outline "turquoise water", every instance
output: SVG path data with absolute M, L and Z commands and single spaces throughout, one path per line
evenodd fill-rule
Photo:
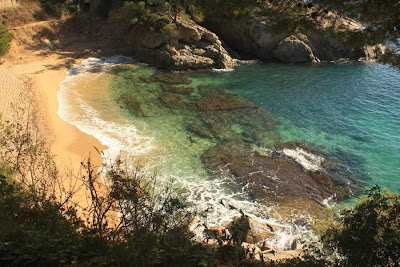
M 194 76 L 204 83 L 218 84 L 230 92 L 237 94 L 267 108 L 275 118 L 280 119 L 279 132 L 283 141 L 300 140 L 324 150 L 340 158 L 347 164 L 349 171 L 354 173 L 367 187 L 376 184 L 383 186 L 396 193 L 400 193 L 400 71 L 385 65 L 369 63 L 341 63 L 339 64 L 302 65 L 258 64 L 251 64 L 240 66 L 232 72 L 199 74 Z
M 270 155 L 273 144 L 299 140 L 324 151 L 324 155 L 344 163 L 340 170 L 343 174 L 352 176 L 367 188 L 375 184 L 385 187 L 394 192 L 400 193 L 400 71 L 382 64 L 350 63 L 306 65 L 260 64 L 245 64 L 229 72 L 216 72 L 210 71 L 182 73 L 178 75 L 186 84 L 175 84 L 175 90 L 180 87 L 192 87 L 190 94 L 172 93 L 164 85 L 172 85 L 154 78 L 161 72 L 142 64 L 138 64 L 126 57 L 114 57 L 103 59 L 89 59 L 71 68 L 58 93 L 60 105 L 59 116 L 86 133 L 92 135 L 109 148 L 104 152 L 106 158 L 112 159 L 120 155 L 133 158 L 161 178 L 161 182 L 173 180 L 180 193 L 197 213 L 201 222 L 209 226 L 226 225 L 241 215 L 239 210 L 256 219 L 285 225 L 284 230 L 267 242 L 273 248 L 288 249 L 295 238 L 302 238 L 310 234 L 309 227 L 301 222 L 284 216 L 282 209 L 251 197 L 248 188 L 238 179 L 229 175 L 213 175 L 203 165 L 203 153 L 223 140 L 246 140 L 257 152 Z M 222 89 L 266 108 L 242 114 L 230 111 L 226 117 L 204 117 L 204 112 L 199 109 L 198 101 L 217 88 Z M 212 119 L 221 120 L 215 129 L 209 126 L 220 135 L 209 138 L 189 130 L 191 124 L 201 124 Z M 197 230 L 201 232 L 201 225 Z

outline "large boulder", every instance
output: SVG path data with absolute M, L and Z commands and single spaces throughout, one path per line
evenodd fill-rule
M 138 59 L 164 69 L 171 70 L 206 69 L 215 68 L 224 69 L 234 67 L 236 64 L 234 60 L 229 54 L 222 44 L 217 35 L 213 33 L 205 28 L 200 26 L 191 20 L 178 20 L 174 25 L 175 31 L 170 33 L 153 31 L 145 29 L 142 25 L 135 25 L 131 26 L 127 39 L 134 55 Z
M 278 60 L 282 62 L 295 63 L 314 63 L 320 61 L 314 55 L 312 49 L 304 42 L 300 40 L 295 36 L 290 36 L 278 43 L 276 47 L 272 52 L 273 56 Z

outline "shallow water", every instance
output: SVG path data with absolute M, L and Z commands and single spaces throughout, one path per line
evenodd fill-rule
M 346 167 L 344 172 L 353 176 L 366 186 L 378 184 L 400 194 L 400 72 L 385 65 L 358 63 L 303 65 L 256 64 L 245 64 L 230 72 L 198 72 L 185 74 L 195 91 L 189 96 L 185 96 L 184 101 L 196 101 L 201 95 L 200 85 L 216 86 L 266 108 L 279 122 L 277 129 L 267 133 L 274 137 L 270 140 L 261 139 L 264 143 L 254 148 L 260 150 L 270 147 L 279 138 L 281 142 L 300 140 L 325 151 L 331 157 L 343 160 Z M 61 85 L 59 96 L 61 117 L 84 132 L 92 135 L 110 148 L 105 153 L 108 158 L 114 158 L 122 151 L 123 155 L 146 164 L 147 168 L 157 173 L 165 181 L 173 178 L 182 195 L 193 204 L 193 208 L 203 215 L 202 219 L 208 226 L 225 225 L 240 214 L 241 209 L 253 218 L 286 224 L 270 213 L 272 207 L 267 207 L 249 198 L 245 187 L 232 177 L 211 175 L 203 165 L 201 156 L 204 151 L 216 144 L 215 139 L 201 138 L 188 131 L 188 124 L 199 120 L 190 108 L 167 108 L 160 99 L 162 89 L 159 82 L 148 80 L 157 71 L 144 65 L 134 63 L 128 58 L 115 57 L 101 60 L 90 59 L 70 70 L 67 78 Z M 290 230 L 269 241 L 275 247 L 286 249 L 296 235 L 307 235 L 306 226 L 288 224 Z M 234 136 L 240 135 L 249 130 L 238 124 L 233 124 L 226 134 Z M 129 109 L 126 98 L 133 102 L 144 103 L 140 109 Z

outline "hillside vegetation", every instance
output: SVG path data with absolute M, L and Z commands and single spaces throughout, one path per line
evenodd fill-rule
M 11 41 L 13 38 L 13 36 L 4 25 L 0 25 L 0 56 L 4 55 L 10 48 L 11 42 Z

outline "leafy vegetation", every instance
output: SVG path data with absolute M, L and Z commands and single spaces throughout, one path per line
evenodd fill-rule
M 40 3 L 44 11 L 51 16 L 58 18 L 62 16 L 63 12 L 68 12 L 72 13 L 77 11 L 78 10 L 79 0 L 40 0 Z
M 9 31 L 4 25 L 0 25 L 0 56 L 1 56 L 8 52 L 13 36 Z
M 396 67 L 400 67 L 400 2 L 396 0 L 387 0 L 383 1 L 379 0 L 315 0 L 314 2 L 324 7 L 332 9 L 348 16 L 362 22 L 365 28 L 357 37 L 358 39 L 367 44 L 372 44 L 372 45 L 384 43 L 388 49 L 387 53 L 381 54 L 379 58 L 381 61 L 390 63 Z
M 168 3 L 163 1 L 149 1 L 147 2 L 141 1 L 139 2 L 125 2 L 122 8 L 118 10 L 119 16 L 125 23 L 132 24 L 140 24 L 146 27 L 146 28 L 158 31 L 162 29 L 171 22 L 171 18 L 167 17 L 166 13 L 169 7 Z
M 243 1 L 239 0 L 212 0 L 208 1 L 200 0 L 191 0 L 190 3 L 190 8 L 198 12 L 201 12 L 201 16 L 206 17 L 223 17 L 227 18 L 245 16 L 253 14 L 254 9 L 261 6 L 260 1 L 254 0 Z
M 400 262 L 400 195 L 381 192 L 379 187 L 372 188 L 353 209 L 344 210 L 335 220 L 329 222 L 322 233 L 323 248 L 311 244 L 304 247 L 303 257 L 273 262 L 255 261 L 254 256 L 241 246 L 242 233 L 232 228 L 232 237 L 212 247 L 194 242 L 189 227 L 193 214 L 186 209 L 186 205 L 167 182 L 162 188 L 156 176 L 145 172 L 140 166 L 128 167 L 127 163 L 119 160 L 98 170 L 89 159 L 83 162 L 81 172 L 77 175 L 62 173 L 55 164 L 48 146 L 39 136 L 33 134 L 34 126 L 26 122 L 31 120 L 29 111 L 17 110 L 14 123 L 6 121 L 0 122 L 0 229 L 0 265 L 68 266 L 73 265 L 91 266 L 100 265 L 134 266 L 138 265 L 187 266 L 219 266 L 223 264 L 233 266 L 325 266 L 329 265 L 352 266 L 397 266 Z M 84 191 L 88 202 L 74 198 L 75 193 Z M 78 188 L 67 184 L 75 179 L 81 181 Z M 331 258 L 332 253 L 339 256 Z
M 326 246 L 336 250 L 344 257 L 343 264 L 346 266 L 397 266 L 400 262 L 400 196 L 392 193 L 382 193 L 379 187 L 376 186 L 367 191 L 367 195 L 352 209 L 347 209 L 343 211 L 336 221 L 326 232 L 322 238 Z

